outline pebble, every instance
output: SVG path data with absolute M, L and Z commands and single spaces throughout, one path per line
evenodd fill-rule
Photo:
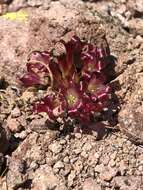
M 114 160 L 116 159 L 117 153 L 118 152 L 114 152 L 114 153 L 110 155 L 110 158 Z
M 103 168 L 105 169 L 101 172 L 103 173 L 100 173 L 100 179 L 104 181 L 108 181 L 106 182 L 110 181 L 111 181 L 111 180 L 115 175 L 116 177 L 117 171 L 115 168 L 111 168 L 107 167 L 109 168 Z
M 108 165 L 110 159 L 108 155 L 106 156 L 103 158 L 102 157 L 102 162 L 104 165 Z
M 10 116 L 7 120 L 7 125 L 9 129 L 13 132 L 20 132 L 22 127 L 19 122 L 18 122 L 16 118 L 12 118 Z
M 83 164 L 81 160 L 79 160 L 76 162 L 75 163 L 73 166 L 73 167 L 76 172 L 76 174 L 78 174 L 82 171 L 83 167 Z
M 84 181 L 83 186 L 83 190 L 101 190 L 101 189 L 100 185 L 97 184 L 95 180 L 91 178 L 88 178 Z
M 89 177 L 93 177 L 94 179 L 95 176 L 94 167 L 88 167 L 87 170 L 87 176 Z
M 87 161 L 87 162 L 89 166 L 92 166 L 97 164 L 100 157 L 101 156 L 97 153 L 95 153 L 95 154 L 91 152 L 91 155 L 90 153 Z
M 57 154 L 61 152 L 62 150 L 62 146 L 57 142 L 54 143 L 49 145 L 49 151 L 50 149 L 53 153 Z
M 127 169 L 127 165 L 125 164 L 123 160 L 119 163 L 119 170 L 122 176 L 124 176 Z
M 64 163 L 69 163 L 69 161 L 70 161 L 68 156 L 67 156 L 63 159 Z
M 76 176 L 76 174 L 74 170 L 72 170 L 68 176 L 68 185 L 70 188 L 73 184 L 74 180 Z
M 82 150 L 81 155 L 83 158 L 88 158 L 88 153 L 84 151 L 83 152 Z
M 19 133 L 15 133 L 14 136 L 17 138 L 19 138 L 23 140 L 27 137 L 28 133 L 25 129 L 24 131 L 23 131 Z
M 143 1 L 141 0 L 130 0 L 129 2 L 130 4 L 129 5 L 135 10 L 142 13 L 143 11 Z
M 102 152 L 103 151 L 103 147 L 101 146 L 100 145 L 99 152 Z
M 56 189 L 61 190 L 62 188 L 62 190 L 66 188 L 61 184 L 59 180 L 53 172 L 50 167 L 48 168 L 44 166 L 40 168 L 35 171 L 35 173 L 32 183 L 32 189 L 39 190 L 39 189 L 41 190 L 45 190 L 50 189 L 48 190 Z M 63 187 L 60 186 L 62 185 Z
M 11 117 L 14 118 L 19 117 L 21 114 L 21 112 L 19 108 L 17 107 L 15 107 L 11 112 Z
M 112 158 L 109 163 L 109 166 L 113 167 L 117 164 L 116 163 Z
M 71 162 L 72 164 L 78 160 L 78 157 L 74 157 L 76 158 L 71 158 L 70 160 L 70 164 Z
M 120 4 L 120 8 L 116 11 L 120 14 L 123 15 L 126 11 L 126 7 L 123 3 L 121 6 Z
M 60 144 L 63 145 L 67 144 L 66 143 L 66 141 L 67 140 L 64 139 L 60 140 Z
M 102 164 L 98 165 L 94 168 L 94 170 L 95 172 L 100 173 L 101 173 L 104 167 L 104 165 Z
M 53 168 L 53 172 L 54 174 L 58 174 L 60 169 L 58 168 Z
M 92 146 L 88 143 L 85 143 L 83 147 L 82 146 L 82 150 L 87 152 L 87 151 L 91 150 Z
M 38 7 L 42 5 L 42 1 L 40 0 L 32 1 L 34 0 L 28 0 L 27 4 L 30 6 L 34 7 Z
M 35 161 L 32 161 L 30 165 L 30 169 L 36 170 L 39 166 L 38 165 Z
M 78 139 L 81 139 L 82 135 L 81 133 L 75 133 L 75 137 Z
M 99 152 L 98 154 L 97 151 L 94 155 L 95 158 L 98 159 L 100 158 Z
M 130 29 L 130 31 L 131 29 L 133 33 L 137 36 L 138 35 L 143 36 L 143 20 L 139 18 L 134 19 L 136 18 L 129 20 L 127 25 Z
M 66 176 L 70 173 L 71 169 L 71 165 L 67 164 L 65 166 L 63 175 Z
M 142 172 L 143 172 L 143 165 L 140 165 L 138 168 L 139 171 Z
M 59 169 L 64 168 L 64 163 L 60 161 L 59 161 L 55 163 L 54 167 L 55 169 Z
M 75 149 L 74 152 L 76 155 L 80 154 L 81 153 L 81 149 Z

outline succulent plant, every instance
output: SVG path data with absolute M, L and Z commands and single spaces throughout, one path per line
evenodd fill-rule
M 108 101 L 110 92 L 110 88 L 108 84 L 106 84 L 106 78 L 104 72 L 104 68 L 107 66 L 108 62 L 107 60 L 110 53 L 109 49 L 101 46 L 100 48 L 95 45 L 83 42 L 76 36 L 73 36 L 70 41 L 66 42 L 63 40 L 59 41 L 64 51 L 58 56 L 54 57 L 52 52 L 41 51 L 35 51 L 30 54 L 28 58 L 27 66 L 27 72 L 19 79 L 25 87 L 35 86 L 36 87 L 40 85 L 47 87 L 48 91 L 48 95 L 47 95 L 38 102 L 34 103 L 33 108 L 34 112 L 46 112 L 51 120 L 55 120 L 59 117 L 63 118 L 68 117 L 78 120 L 79 122 L 83 122 L 90 121 L 94 114 L 98 112 L 102 112 L 104 108 L 108 107 Z

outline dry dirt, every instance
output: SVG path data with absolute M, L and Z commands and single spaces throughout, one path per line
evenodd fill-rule
M 142 0 L 110 0 L 106 1 L 102 0 L 87 0 L 83 1 L 79 0 L 61 0 L 57 1 L 47 0 L 0 0 L 0 14 L 2 15 L 8 12 L 23 10 L 28 16 L 26 20 L 19 20 L 0 16 L 0 190 L 69 190 L 73 189 L 78 190 L 143 190 L 143 28 L 143 5 Z M 111 52 L 110 64 L 107 70 L 109 81 L 114 93 L 109 110 L 103 116 L 102 121 L 91 125 L 88 131 L 78 131 L 69 129 L 65 130 L 48 129 L 46 115 L 33 115 L 30 110 L 30 103 L 36 98 L 34 93 L 26 91 L 18 83 L 17 76 L 23 74 L 27 56 L 32 50 L 47 50 L 53 48 L 55 43 L 66 35 L 69 31 L 74 31 L 81 39 L 95 43 L 99 46 L 103 44 L 105 35 L 109 44 Z

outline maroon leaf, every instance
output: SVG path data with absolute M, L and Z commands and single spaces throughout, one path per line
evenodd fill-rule
M 23 84 L 24 86 L 29 87 L 34 85 L 38 85 L 43 83 L 40 81 L 40 77 L 38 75 L 34 73 L 29 73 L 28 71 L 28 73 L 23 76 L 24 77 L 19 78 L 19 79 Z

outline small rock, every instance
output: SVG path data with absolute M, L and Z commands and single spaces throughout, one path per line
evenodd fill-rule
M 22 128 L 22 127 L 19 122 L 18 122 L 16 118 L 12 118 L 10 116 L 7 120 L 7 125 L 10 130 L 10 131 L 15 132 L 20 132 Z
M 15 107 L 11 112 L 11 117 L 14 118 L 19 117 L 21 114 L 21 112 L 19 108 L 17 107 Z
M 8 158 L 9 164 L 9 169 L 7 174 L 7 178 L 8 182 L 7 182 L 9 190 L 10 189 L 14 189 L 14 187 L 18 184 L 22 184 L 24 182 L 23 177 L 23 173 L 22 175 L 23 169 L 23 164 L 22 160 L 21 160 L 14 158 L 14 159 L 12 158 Z
M 49 150 L 50 150 L 55 154 L 57 154 L 61 152 L 62 150 L 62 146 L 57 142 L 54 143 L 49 145 Z
M 136 35 L 140 35 L 143 36 L 143 20 L 138 18 L 130 20 L 129 19 L 127 26 L 128 24 L 129 29 Z
M 110 160 L 110 158 L 107 154 L 103 159 L 102 163 L 105 165 L 109 165 L 108 164 Z
M 121 160 L 121 162 L 119 164 L 119 170 L 122 176 L 124 175 L 127 169 L 127 165 L 125 164 L 123 160 Z
M 0 3 L 0 15 L 2 15 L 6 14 L 8 9 L 8 5 L 4 3 Z
M 59 174 L 60 169 L 58 168 L 53 168 L 53 173 L 55 174 Z
M 95 166 L 97 164 L 100 157 L 100 156 L 96 151 L 95 153 L 91 152 L 90 152 L 87 162 L 89 166 L 93 166 L 94 165 Z
M 78 157 L 75 157 L 70 159 L 70 163 L 72 163 L 72 164 L 76 162 L 78 159 Z
M 100 173 L 103 171 L 104 165 L 102 164 L 98 165 L 94 168 L 94 170 L 95 172 Z
M 125 133 L 131 141 L 137 144 L 143 144 L 143 116 L 142 112 L 137 111 L 138 107 L 135 105 L 134 104 L 126 106 L 126 108 L 122 109 L 119 114 L 119 124 L 120 122 L 119 128 L 120 126 L 121 131 Z M 124 146 L 124 150 L 123 148 L 124 153 L 128 154 L 129 152 L 128 146 Z
M 34 0 L 28 0 L 27 4 L 30 6 L 34 7 L 38 7 L 42 5 L 43 2 L 40 0 L 32 1 Z
M 55 162 L 52 158 L 52 156 L 53 155 L 49 154 L 49 152 L 47 152 L 46 157 L 46 162 L 48 166 L 53 166 Z
M 81 160 L 78 160 L 78 161 L 74 163 L 73 167 L 76 172 L 76 174 L 78 174 L 82 171 L 83 167 L 83 165 Z
M 140 165 L 138 168 L 138 170 L 142 172 L 143 170 L 143 165 Z
M 87 168 L 87 170 L 86 175 L 87 173 L 86 177 L 90 177 L 94 178 L 95 176 L 96 175 L 94 171 L 94 167 L 90 166 Z
M 112 178 L 117 174 L 117 170 L 114 168 L 105 167 L 103 171 L 102 172 L 101 174 L 100 172 L 100 179 L 104 181 L 111 181 Z
M 60 144 L 63 145 L 67 144 L 66 143 L 66 141 L 67 140 L 64 139 L 60 140 Z
M 68 185 L 70 188 L 73 184 L 74 180 L 76 176 L 75 171 L 73 169 L 70 174 L 68 176 Z
M 38 168 L 38 164 L 34 161 L 32 161 L 30 165 L 30 169 L 36 170 Z
M 16 0 L 12 1 L 8 8 L 8 10 L 13 12 L 16 11 L 17 11 L 25 7 L 27 7 L 27 0 Z
M 28 133 L 25 129 L 24 131 L 23 131 L 19 133 L 15 133 L 14 136 L 17 138 L 19 138 L 23 140 L 27 137 Z
M 67 176 L 71 171 L 71 165 L 68 164 L 66 165 L 65 166 L 64 174 L 62 175 Z
M 78 148 L 74 150 L 74 153 L 77 155 L 81 153 L 81 149 L 78 149 Z
M 49 189 L 50 190 L 54 189 L 59 190 L 64 190 L 66 189 L 64 185 L 60 183 L 60 182 L 57 177 L 56 177 L 52 171 L 53 170 L 49 167 L 47 167 L 46 165 L 36 170 L 33 181 L 32 182 L 32 189 L 30 190 L 45 190 Z
M 112 158 L 109 163 L 109 166 L 113 167 L 117 164 L 116 163 Z
M 81 139 L 82 135 L 81 133 L 75 133 L 75 137 L 78 139 Z
M 67 156 L 63 159 L 64 163 L 69 163 L 69 161 L 70 161 L 68 156 Z
M 88 153 L 84 151 L 83 152 L 82 150 L 81 155 L 83 158 L 88 158 Z
M 84 181 L 83 186 L 83 190 L 101 190 L 101 189 L 100 185 L 97 184 L 95 180 L 91 178 L 88 178 Z
M 54 166 L 55 169 L 59 169 L 64 168 L 64 166 L 63 162 L 60 161 L 56 162 L 56 164 Z
M 127 2 L 127 6 L 134 11 L 136 11 L 142 13 L 143 11 L 143 1 L 141 0 L 128 0 Z
M 82 148 L 83 151 L 87 151 L 91 150 L 92 146 L 88 143 L 86 143 Z
M 114 188 L 116 188 L 116 187 L 120 189 L 124 189 L 137 190 L 141 190 L 142 188 L 142 177 L 140 176 L 117 176 L 113 179 L 112 183 L 114 184 Z
M 100 154 L 96 152 L 94 155 L 95 158 L 98 159 L 100 158 Z
M 117 153 L 118 152 L 114 152 L 114 153 L 110 155 L 110 158 L 114 160 L 116 159 Z
M 126 12 L 126 6 L 123 4 L 122 3 L 119 7 L 119 10 L 118 8 L 117 12 L 122 15 Z

